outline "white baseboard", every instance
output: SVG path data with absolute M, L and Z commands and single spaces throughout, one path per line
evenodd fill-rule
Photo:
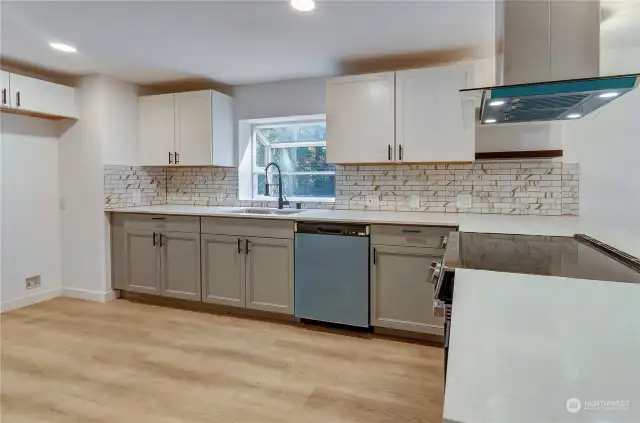
M 4 302 L 0 306 L 0 310 L 2 313 L 17 309 L 45 301 L 62 296 L 63 289 L 57 288 L 44 291 L 37 292 L 20 298 Z
M 99 302 L 107 302 L 112 301 L 118 298 L 118 294 L 114 291 L 104 292 L 93 291 L 73 288 L 62 288 L 62 296 L 66 297 Z

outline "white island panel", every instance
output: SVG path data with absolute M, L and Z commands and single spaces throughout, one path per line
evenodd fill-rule
M 445 422 L 480 423 L 597 423 L 640 423 L 640 286 L 635 284 L 457 269 L 456 273 L 444 414 Z M 567 401 L 573 398 L 579 399 L 581 410 L 568 411 Z

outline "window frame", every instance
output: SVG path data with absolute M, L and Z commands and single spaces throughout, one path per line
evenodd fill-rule
M 264 174 L 265 167 L 256 166 L 257 148 L 259 142 L 265 145 L 265 165 L 271 162 L 272 150 L 280 148 L 321 147 L 326 147 L 326 140 L 322 141 L 305 141 L 290 143 L 270 144 L 259 132 L 260 129 L 277 127 L 310 126 L 318 125 L 320 123 L 326 123 L 326 118 L 316 118 L 300 120 L 293 117 L 290 119 L 284 119 L 280 121 L 275 120 L 271 122 L 251 125 L 251 192 L 253 201 L 274 201 L 278 198 L 258 194 L 258 174 Z M 335 186 L 334 189 L 334 197 L 285 197 L 292 202 L 335 202 Z M 337 172 L 333 171 L 318 171 L 282 172 L 282 175 L 310 175 L 335 176 Z M 274 174 L 274 170 L 270 169 L 270 175 Z M 257 139 L 262 136 L 262 140 Z

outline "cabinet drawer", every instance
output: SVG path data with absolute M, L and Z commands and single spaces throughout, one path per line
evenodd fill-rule
M 443 238 L 447 237 L 451 231 L 455 231 L 456 227 L 437 227 L 415 226 L 377 225 L 371 225 L 371 242 L 373 245 L 406 246 L 422 247 L 439 249 L 443 248 Z
M 200 233 L 200 218 L 196 216 L 181 216 L 130 214 L 116 214 L 115 219 L 116 223 L 120 222 L 127 229 L 136 229 L 158 231 L 166 231 L 188 233 Z
M 248 218 L 222 218 L 202 217 L 202 233 L 221 235 L 250 236 L 253 237 L 270 238 L 293 239 L 294 233 L 294 222 L 285 220 L 276 220 Z

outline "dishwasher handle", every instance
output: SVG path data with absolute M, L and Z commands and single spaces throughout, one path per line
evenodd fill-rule
M 336 235 L 340 235 L 344 233 L 344 231 L 340 228 L 330 228 L 318 227 L 315 231 L 319 234 Z

